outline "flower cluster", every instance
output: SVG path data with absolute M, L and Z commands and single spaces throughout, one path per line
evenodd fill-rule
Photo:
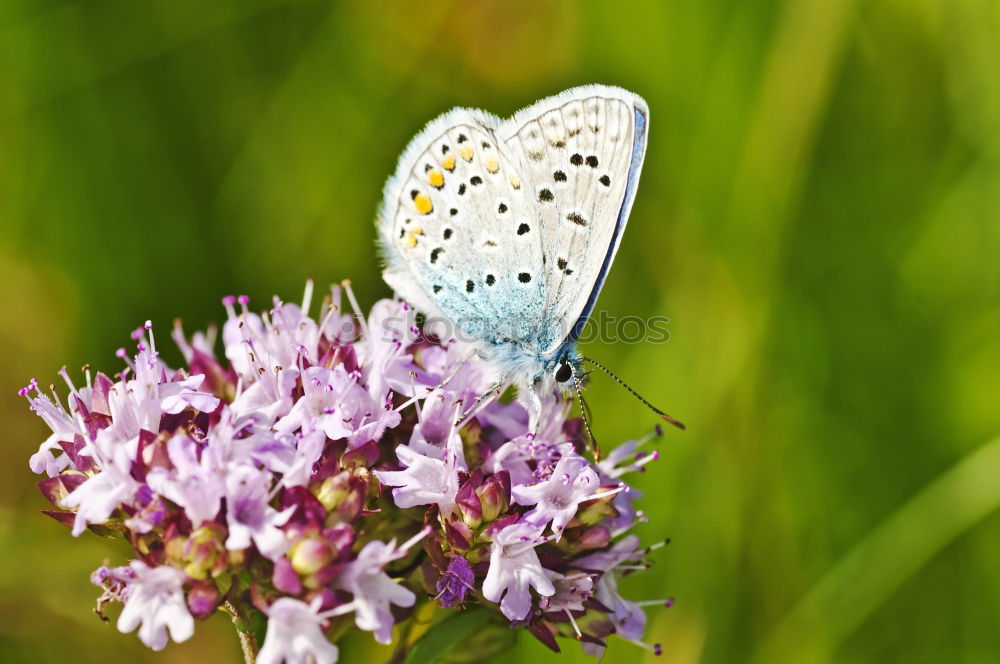
M 123 567 L 97 569 L 92 580 L 103 589 L 98 613 L 110 602 L 124 603 L 116 625 L 154 649 L 191 637 L 195 623 L 222 608 L 253 643 L 253 616 L 266 618 L 266 632 L 256 662 L 336 662 L 335 637 L 353 624 L 389 644 L 396 624 L 409 618 L 418 599 L 455 611 L 473 603 L 495 608 L 511 625 L 522 626 L 557 651 L 557 636 L 575 636 L 589 653 L 599 654 L 612 634 L 646 647 L 644 604 L 622 598 L 616 580 L 647 565 L 648 551 L 629 530 L 643 515 L 632 507 L 637 494 L 621 478 L 658 457 L 638 450 L 649 438 L 623 444 L 598 463 L 590 462 L 580 420 L 569 418 L 570 403 L 554 395 L 544 400 L 536 431 L 528 433 L 528 411 L 516 399 L 487 402 L 457 426 L 461 414 L 494 383 L 491 368 L 458 340 L 433 338 L 420 330 L 415 312 L 402 301 L 382 300 L 363 318 L 348 285 L 332 288 L 315 318 L 309 317 L 312 284 L 308 283 L 302 306 L 276 300 L 267 313 L 251 313 L 246 297 L 223 299 L 229 317 L 222 329 L 223 356 L 214 354 L 215 330 L 186 337 L 178 321 L 172 335 L 188 368 L 171 369 L 158 354 L 150 321 L 133 333 L 137 353 L 117 352 L 127 367 L 115 376 L 85 371 L 85 386 L 77 387 L 64 369 L 68 403 L 43 393 L 35 380 L 20 392 L 53 432 L 30 459 L 31 470 L 47 476 L 38 486 L 57 509 L 45 512 L 81 532 L 122 533 L 131 544 L 136 558 Z

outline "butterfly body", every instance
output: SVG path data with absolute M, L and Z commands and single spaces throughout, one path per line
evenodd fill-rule
M 618 87 L 591 85 L 565 91 L 522 110 L 506 121 L 480 110 L 454 109 L 434 120 L 411 141 L 386 185 L 378 221 L 379 241 L 385 261 L 384 279 L 399 295 L 430 317 L 442 317 L 477 344 L 478 351 L 500 374 L 500 382 L 516 384 L 535 395 L 580 385 L 584 374 L 575 344 L 593 309 L 624 232 L 645 153 L 649 109 L 640 97 Z

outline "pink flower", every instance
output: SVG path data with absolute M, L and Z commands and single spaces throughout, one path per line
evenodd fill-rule
M 560 538 L 563 530 L 576 513 L 580 503 L 592 498 L 599 484 L 598 475 L 584 458 L 574 455 L 562 457 L 548 479 L 532 485 L 516 485 L 512 487 L 512 494 L 516 502 L 523 505 L 537 505 L 525 515 L 525 519 L 542 527 L 551 522 L 553 532 Z
M 181 571 L 168 565 L 151 568 L 141 561 L 133 561 L 130 566 L 135 576 L 127 585 L 125 605 L 116 624 L 120 632 L 127 633 L 139 628 L 138 636 L 147 647 L 159 651 L 167 645 L 168 635 L 176 642 L 184 642 L 193 635 L 194 621 L 187 608 L 182 587 L 185 577 Z
M 221 502 L 226 490 L 224 479 L 225 465 L 218 455 L 218 449 L 212 446 L 205 446 L 199 455 L 199 445 L 185 434 L 177 434 L 167 442 L 167 450 L 173 469 L 169 470 L 161 466 L 153 468 L 147 475 L 147 482 L 151 489 L 182 507 L 196 529 L 205 521 L 213 519 L 218 514 Z
M 415 603 L 416 596 L 412 591 L 392 580 L 382 569 L 389 563 L 405 556 L 410 547 L 425 535 L 426 531 L 422 532 L 397 548 L 395 538 L 389 542 L 371 541 L 362 548 L 355 560 L 348 565 L 337 580 L 337 585 L 353 593 L 357 627 L 373 632 L 377 641 L 384 644 L 391 644 L 394 621 L 389 605 L 408 607 Z
M 284 533 L 279 527 L 285 525 L 295 508 L 290 508 L 280 513 L 269 505 L 269 485 L 272 474 L 249 465 L 241 465 L 230 468 L 225 477 L 226 485 L 227 518 L 229 529 L 229 535 L 225 547 L 230 550 L 244 550 L 253 542 L 262 555 L 273 560 L 287 551 L 288 546 Z
M 397 487 L 393 491 L 393 500 L 397 507 L 406 508 L 422 505 L 437 504 L 442 513 L 448 514 L 454 507 L 458 486 L 457 457 L 449 452 L 444 461 L 417 453 L 407 446 L 401 445 L 396 448 L 397 457 L 405 469 L 400 471 L 376 471 L 375 476 L 385 485 Z
M 322 601 L 319 597 L 309 604 L 293 598 L 284 597 L 276 600 L 267 610 L 268 622 L 265 639 L 256 659 L 256 664 L 334 664 L 338 659 L 339 653 L 337 647 L 326 639 L 323 633 L 323 624 L 334 612 L 324 612 L 319 611 Z
M 493 602 L 499 602 L 501 611 L 509 620 L 523 620 L 529 615 L 532 602 L 529 588 L 533 587 L 542 597 L 555 594 L 555 588 L 539 561 L 535 548 L 548 540 L 540 536 L 540 529 L 531 523 L 520 522 L 508 526 L 494 534 L 490 552 L 490 565 L 482 587 L 484 597 Z
M 277 431 L 290 432 L 300 429 L 305 433 L 320 429 L 332 440 L 348 438 L 351 448 L 380 437 L 387 427 L 396 426 L 400 420 L 400 414 L 387 408 L 385 403 L 375 402 L 364 388 L 358 384 L 358 376 L 349 374 L 343 365 L 339 364 L 333 370 L 322 367 L 312 367 L 303 371 L 302 380 L 304 395 L 295 405 L 290 413 L 275 424 Z
M 121 503 L 129 504 L 135 492 L 140 485 L 130 474 L 132 463 L 125 445 L 114 443 L 107 444 L 105 450 L 100 450 L 97 443 L 91 443 L 84 449 L 93 457 L 99 472 L 91 476 L 62 501 L 62 506 L 77 509 L 72 534 L 77 537 L 85 530 L 88 523 L 104 523 Z

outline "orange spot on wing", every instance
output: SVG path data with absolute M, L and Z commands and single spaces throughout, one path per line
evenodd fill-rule
M 423 215 L 429 214 L 433 209 L 433 205 L 430 198 L 422 194 L 419 194 L 414 197 L 413 201 L 418 212 Z

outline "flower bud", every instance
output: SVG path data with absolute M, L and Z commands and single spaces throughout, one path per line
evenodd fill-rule
M 217 588 L 213 583 L 205 582 L 195 582 L 188 593 L 187 598 L 187 604 L 192 616 L 198 619 L 206 619 L 212 614 L 221 602 L 222 598 Z
M 307 536 L 292 546 L 288 553 L 288 557 L 293 569 L 300 575 L 310 575 L 316 573 L 331 561 L 331 551 L 329 545 L 321 539 Z
M 360 515 L 364 507 L 369 483 L 360 477 L 352 475 L 351 471 L 343 471 L 332 477 L 326 479 L 320 486 L 316 496 L 319 501 L 330 513 L 327 519 L 327 524 L 352 521 Z
M 579 550 L 600 549 L 609 545 L 611 537 L 610 531 L 605 526 L 591 526 L 583 530 L 573 543 Z
M 228 566 L 229 560 L 228 552 L 225 547 L 225 532 L 222 526 L 214 523 L 207 523 L 193 531 L 184 544 L 181 553 L 180 560 L 184 571 L 191 579 L 202 580 L 216 577 L 223 573 Z
M 491 522 L 507 511 L 510 505 L 511 493 L 509 472 L 504 470 L 490 476 L 476 492 L 482 508 L 482 521 Z
M 456 495 L 456 505 L 460 515 L 464 523 L 471 528 L 477 528 L 482 522 L 483 516 L 483 512 L 480 501 L 472 481 L 466 481 L 459 489 Z
M 445 530 L 447 539 L 450 545 L 454 548 L 461 551 L 468 551 L 471 547 L 474 536 L 470 528 L 460 521 L 452 521 L 450 520 L 445 523 Z
M 338 474 L 323 481 L 316 495 L 321 504 L 329 511 L 333 511 L 341 501 L 345 499 L 350 492 L 350 483 L 349 485 L 350 474 L 346 471 Z

